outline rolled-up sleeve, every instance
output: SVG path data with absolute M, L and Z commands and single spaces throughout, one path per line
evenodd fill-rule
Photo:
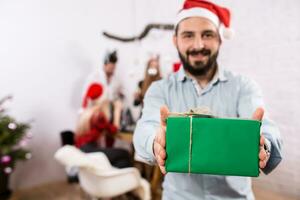
M 136 128 L 134 132 L 133 142 L 136 153 L 142 158 L 146 161 L 150 163 L 155 163 L 155 160 L 153 152 L 153 143 L 157 129 L 159 128 L 160 122 L 160 107 L 166 104 L 163 93 L 161 81 L 153 82 L 147 91 L 144 99 L 144 107 L 142 111 L 142 115 L 141 119 L 137 123 Z
M 238 101 L 238 116 L 242 118 L 251 118 L 253 113 L 258 107 L 262 107 L 265 109 L 263 98 L 261 90 L 257 84 L 253 81 L 249 79 L 242 79 L 241 87 L 240 89 Z M 282 141 L 279 130 L 275 123 L 269 119 L 266 112 L 262 121 L 261 131 L 265 138 L 270 141 L 271 145 L 271 154 L 268 162 L 266 166 L 262 171 L 266 174 L 270 173 L 280 163 L 282 159 L 281 146 L 282 148 Z

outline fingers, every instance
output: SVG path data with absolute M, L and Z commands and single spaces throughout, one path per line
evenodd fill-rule
M 160 144 L 156 144 L 156 148 L 155 146 L 157 153 L 155 155 L 157 163 L 160 169 L 163 174 L 166 174 L 165 166 L 165 162 L 166 154 L 165 149 L 162 147 L 158 145 Z
M 165 161 L 166 155 L 165 151 L 162 147 L 158 147 L 158 151 L 159 151 L 157 155 L 157 162 L 160 166 L 164 166 L 165 165 Z
M 265 148 L 261 148 L 260 150 L 259 157 L 260 160 L 266 160 L 267 158 L 267 154 L 265 150 L 263 149 Z
M 260 160 L 259 162 L 259 166 L 261 169 L 265 168 L 266 165 L 268 160 L 268 156 L 264 148 L 265 139 L 263 135 L 261 133 L 260 140 L 260 145 L 259 160 Z M 264 109 L 260 107 L 256 109 L 252 116 L 252 119 L 255 120 L 262 121 L 264 114 Z
M 160 109 L 161 121 L 161 125 L 166 126 L 166 120 L 169 114 L 169 110 L 167 106 L 162 106 Z
M 166 127 L 162 126 L 161 126 L 157 135 L 156 136 L 156 141 L 159 145 L 160 144 L 161 147 L 165 148 L 166 138 L 165 140 L 166 136 Z
M 260 146 L 264 146 L 265 142 L 265 139 L 263 135 L 261 133 L 260 140 Z
M 252 116 L 252 119 L 255 120 L 262 121 L 264 113 L 264 109 L 260 107 L 256 109 Z
M 259 166 L 261 169 L 265 168 L 266 165 L 268 160 L 268 155 L 263 147 L 260 147 L 259 158 L 260 162 L 259 160 Z
M 154 154 L 158 165 L 160 169 L 163 174 L 166 174 L 165 165 L 166 153 L 165 149 L 166 143 L 166 120 L 169 114 L 169 108 L 168 110 L 167 106 L 162 106 L 160 109 L 161 121 L 161 125 L 156 134 L 154 141 Z
M 261 135 L 260 138 L 260 145 L 259 160 L 260 160 L 259 162 L 259 166 L 262 170 L 265 167 L 268 159 L 268 156 L 264 148 L 264 141 L 265 139 L 263 135 Z
M 155 158 L 160 169 L 163 174 L 165 174 L 166 173 L 165 168 L 166 151 L 165 150 L 165 131 L 162 127 L 157 133 L 157 134 L 154 141 L 154 152 Z
M 262 161 L 259 162 L 259 166 L 261 169 L 265 168 L 266 164 L 266 160 Z
M 166 172 L 165 167 L 163 166 L 159 166 L 160 169 L 163 175 L 164 174 L 165 176 Z

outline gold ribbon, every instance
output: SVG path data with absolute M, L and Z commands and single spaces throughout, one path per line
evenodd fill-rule
M 190 175 L 191 171 L 192 153 L 192 146 L 193 122 L 193 117 L 200 117 L 211 118 L 215 118 L 210 111 L 209 108 L 205 107 L 201 107 L 201 108 L 192 109 L 188 112 L 181 113 L 177 112 L 175 112 L 169 113 L 169 116 L 176 117 L 189 117 L 190 121 L 190 134 L 189 151 L 188 172 Z
M 182 117 L 189 116 L 201 116 L 206 115 L 204 116 L 214 117 L 209 108 L 205 107 L 202 107 L 198 108 L 191 109 L 187 112 L 170 112 L 169 115 L 170 116 L 174 117 L 179 116 L 184 116 Z
M 189 175 L 191 171 L 191 166 L 192 152 L 192 131 L 193 133 L 192 129 L 193 119 L 192 121 L 193 117 L 191 114 L 189 118 L 190 118 L 190 137 L 189 152 L 189 167 L 188 171 Z

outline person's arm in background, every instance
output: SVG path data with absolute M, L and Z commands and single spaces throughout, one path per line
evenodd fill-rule
M 146 161 L 153 164 L 155 163 L 155 158 L 153 150 L 153 145 L 155 136 L 160 127 L 160 107 L 167 104 L 166 103 L 161 86 L 161 82 L 156 82 L 151 85 L 146 93 L 144 100 L 144 106 L 141 119 L 138 122 L 134 133 L 133 142 L 135 149 L 136 153 L 142 158 Z
M 121 124 L 121 115 L 123 107 L 123 104 L 121 100 L 119 99 L 118 99 L 113 102 L 112 101 L 113 108 L 113 112 L 111 114 L 113 115 L 113 119 L 112 124 L 106 117 L 105 120 L 105 128 L 108 132 L 110 134 L 115 134 L 119 131 Z M 110 112 L 110 111 L 111 110 L 107 111 Z M 109 103 L 108 106 L 110 103 L 109 101 Z
M 262 170 L 266 175 L 276 168 L 277 165 L 281 162 L 282 158 L 281 150 L 282 142 L 279 130 L 275 123 L 270 120 L 265 114 L 262 120 L 261 131 L 265 139 L 265 145 L 269 146 L 270 156 L 266 165 Z M 255 82 L 245 78 L 241 80 L 242 82 L 240 90 L 240 94 L 238 102 L 238 116 L 241 118 L 251 118 L 251 114 L 258 108 L 261 107 L 265 109 L 262 93 L 259 87 Z
M 121 122 L 121 112 L 122 114 L 123 105 L 122 101 L 119 99 L 118 99 L 114 101 L 113 104 L 114 109 L 113 110 L 113 125 L 117 127 L 118 128 L 120 128 Z

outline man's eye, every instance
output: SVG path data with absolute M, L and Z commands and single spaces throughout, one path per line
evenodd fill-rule
M 201 36 L 204 38 L 214 38 L 215 36 L 215 34 L 213 33 L 205 33 Z
M 193 35 L 191 34 L 187 34 L 183 35 L 183 38 L 192 38 Z

